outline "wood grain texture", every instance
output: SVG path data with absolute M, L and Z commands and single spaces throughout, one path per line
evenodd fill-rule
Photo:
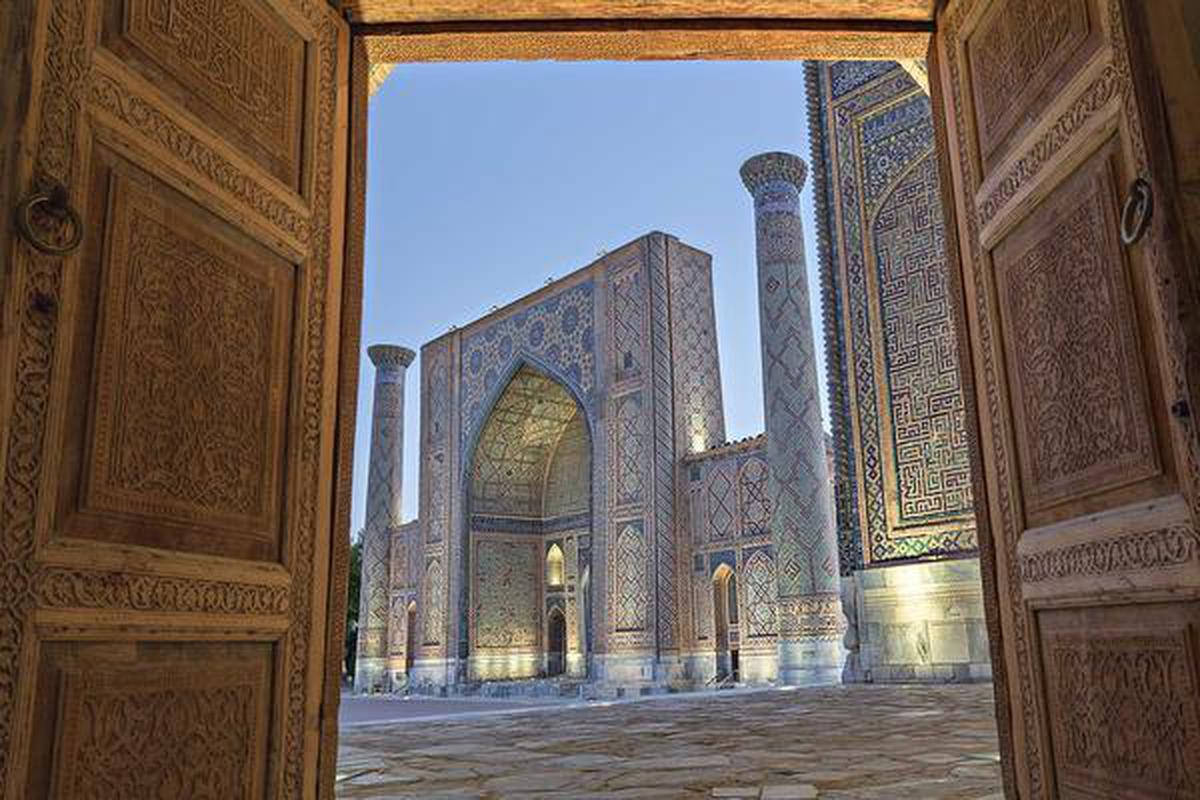
M 723 24 L 701 23 L 618 25 L 601 23 L 584 25 L 472 26 L 445 25 L 423 26 L 379 26 L 366 29 L 368 54 L 373 63 L 521 60 L 702 60 L 899 59 L 924 58 L 930 39 L 930 32 L 922 26 L 904 26 L 896 28 L 803 23 L 763 24 L 755 22 Z
M 1195 428 L 1167 409 L 1187 391 L 1185 360 L 1197 344 L 1181 326 L 1175 294 L 1184 265 L 1171 247 L 1162 220 L 1173 216 L 1172 198 L 1164 197 L 1144 238 L 1130 247 L 1115 240 L 1116 215 L 1133 176 L 1154 174 L 1151 148 L 1156 94 L 1134 80 L 1148 64 L 1129 43 L 1142 4 L 1125 0 L 1054 3 L 1025 0 L 955 0 L 938 13 L 938 38 L 971 363 L 974 370 L 991 545 L 981 562 L 998 594 L 998 614 L 989 614 L 990 636 L 1002 646 L 1001 691 L 1012 728 L 1001 727 L 1002 751 L 1019 797 L 1188 796 L 1195 791 L 1178 755 L 1196 747 L 1194 604 L 1200 578 L 1199 499 Z M 1086 364 L 1104 349 L 1124 373 L 1103 378 Z
M 749 18 L 848 19 L 894 21 L 932 21 L 936 0 L 522 0 L 515 2 L 498 3 L 487 0 L 346 0 L 341 6 L 352 23 L 370 23 L 450 21 L 578 19 Z
M 341 317 L 348 27 L 323 0 L 239 0 L 220 4 L 227 26 L 202 24 L 213 9 L 192 4 L 58 0 L 38 3 L 12 42 L 30 73 L 18 96 L 0 103 L 28 118 L 15 151 L 5 119 L 0 126 L 12 183 L 22 193 L 59 183 L 83 222 L 84 243 L 66 258 L 42 254 L 4 226 L 0 356 L 0 558 L 6 570 L 0 600 L 0 793 L 7 797 L 313 797 L 318 780 L 317 723 L 325 680 L 335 411 Z M 246 145 L 256 125 L 282 132 L 265 151 Z M 263 25 L 273 33 L 272 58 L 259 60 L 255 51 Z M 275 97 L 281 117 L 240 118 Z M 161 28 L 162 13 L 190 30 Z

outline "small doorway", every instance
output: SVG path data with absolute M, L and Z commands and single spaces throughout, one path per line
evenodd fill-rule
M 560 609 L 556 608 L 550 612 L 548 623 L 547 674 L 550 677 L 561 675 L 565 668 L 565 649 L 566 631 L 565 618 Z
M 416 629 L 416 606 L 415 602 L 410 602 L 407 608 L 405 638 L 405 672 L 406 676 L 411 676 L 413 666 L 415 657 Z
M 718 678 L 736 681 L 738 677 L 738 655 L 737 642 L 738 606 L 735 574 L 728 564 L 720 564 L 713 574 L 713 602 L 715 633 L 716 661 L 716 674 Z

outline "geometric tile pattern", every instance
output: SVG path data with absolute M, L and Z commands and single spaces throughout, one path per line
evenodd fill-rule
M 735 528 L 736 496 L 734 489 L 736 478 L 736 463 L 731 461 L 722 461 L 715 466 L 708 480 L 707 491 L 708 523 L 707 532 L 713 539 L 724 539 L 733 536 Z
M 644 275 L 640 269 L 627 269 L 615 274 L 611 280 L 611 318 L 612 352 L 615 364 L 616 380 L 621 381 L 634 378 L 641 374 L 645 356 L 643 346 L 643 333 L 645 322 L 645 294 Z
M 757 549 L 749 556 L 743 567 L 743 577 L 742 581 L 746 616 L 744 623 L 745 634 L 749 637 L 775 636 L 777 632 L 775 595 L 776 579 L 772 559 L 766 549 Z
M 362 690 L 370 688 L 381 676 L 382 663 L 375 661 L 387 656 L 387 633 L 391 612 L 390 548 L 393 536 L 401 524 L 402 477 L 403 463 L 404 381 L 406 370 L 415 354 L 407 348 L 375 344 L 367 350 L 375 367 L 374 390 L 367 495 L 366 522 L 362 536 L 356 685 Z
M 540 541 L 506 541 L 479 537 L 475 542 L 473 612 L 475 626 L 473 645 L 481 649 L 532 649 L 539 645 L 541 622 Z
M 703 572 L 693 574 L 692 578 L 693 588 L 693 611 L 695 623 L 695 641 L 710 641 L 714 635 L 713 600 L 713 591 L 712 580 L 706 568 Z
M 422 353 L 421 520 L 419 604 L 422 659 L 456 658 L 460 647 L 492 642 L 493 650 L 528 646 L 505 641 L 529 610 L 512 605 L 528 593 L 519 575 L 478 549 L 480 541 L 507 541 L 514 547 L 560 540 L 569 559 L 567 581 L 588 579 L 574 598 L 568 590 L 538 597 L 538 642 L 544 642 L 548 598 L 570 616 L 567 627 L 571 647 L 606 654 L 678 651 L 680 635 L 691 641 L 712 603 L 710 576 L 699 600 L 690 558 L 692 527 L 676 525 L 677 507 L 708 487 L 706 483 L 678 486 L 680 457 L 720 445 L 725 435 L 712 297 L 711 257 L 657 231 L 630 243 L 554 287 L 426 344 Z M 770 545 L 767 473 L 759 442 L 757 459 L 741 472 L 751 454 L 741 449 L 713 484 L 715 525 L 709 525 L 704 497 L 694 499 L 705 519 L 706 548 L 727 550 L 725 563 L 736 570 L 742 549 Z M 400 593 L 393 627 L 399 631 L 408 594 Z M 507 618 L 489 617 L 481 602 Z M 516 638 L 530 641 L 529 629 Z
M 675 411 L 677 443 L 688 453 L 699 452 L 721 444 L 725 439 L 725 431 L 710 263 L 711 257 L 673 241 L 669 259 L 670 282 L 671 354 L 675 380 Z
M 522 365 L 493 405 L 479 436 L 471 463 L 472 468 L 470 502 L 471 513 L 503 514 L 524 517 L 542 516 L 544 495 L 549 464 L 565 431 L 579 420 L 581 411 L 575 400 L 558 381 Z
M 676 240 L 656 231 L 646 238 L 647 270 L 650 280 L 652 369 L 650 379 L 652 393 L 653 445 L 653 497 L 652 501 L 653 585 L 652 601 L 655 607 L 654 630 L 659 653 L 676 649 L 679 618 L 678 612 L 677 557 L 675 515 L 675 484 L 677 459 L 685 444 L 676 441 L 675 404 L 678 390 L 675 384 L 675 358 L 672 349 L 672 317 L 670 309 L 670 282 L 671 262 L 680 249 Z
M 588 407 L 594 385 L 593 298 L 593 282 L 585 281 L 514 313 L 464 337 L 462 344 L 461 369 L 461 402 L 463 421 L 460 432 L 462 442 L 466 443 L 471 435 L 478 431 L 488 407 L 488 400 L 500 387 L 500 382 L 510 374 L 507 370 L 515 358 L 528 356 L 552 369 Z
M 775 648 L 774 640 L 763 636 L 753 639 L 747 626 L 755 620 L 772 619 L 770 635 L 776 634 L 777 605 L 768 493 L 768 469 L 766 459 L 766 436 L 761 436 L 708 450 L 684 462 L 681 472 L 683 483 L 681 494 L 681 545 L 692 560 L 691 631 L 693 646 L 703 650 L 714 647 L 713 571 L 725 564 L 744 582 L 748 580 L 745 566 L 756 552 L 763 552 L 771 567 L 770 583 L 762 593 L 746 582 L 741 586 L 742 650 L 770 651 Z
M 756 456 L 745 461 L 738 474 L 738 501 L 740 532 L 742 536 L 760 536 L 769 533 L 770 517 L 770 505 L 768 483 L 768 468 L 766 462 Z
M 753 158 L 741 167 L 742 178 L 755 204 L 761 338 L 766 415 L 771 531 L 777 556 L 778 597 L 783 598 L 837 592 L 839 584 L 836 533 L 820 408 L 812 324 L 807 285 L 799 195 L 807 169 L 798 156 L 770 152 Z
M 614 438 L 612 446 L 616 456 L 616 473 L 612 476 L 617 505 L 627 505 L 641 502 L 644 497 L 645 452 L 644 417 L 641 394 L 635 393 L 618 399 L 615 425 L 613 426 Z
M 425 645 L 433 645 L 442 644 L 446 618 L 446 576 L 445 569 L 440 559 L 434 558 L 427 561 L 422 589 L 423 623 L 421 628 Z
M 646 578 L 646 565 L 649 554 L 641 524 L 629 523 L 624 526 L 616 537 L 614 565 L 614 628 L 619 631 L 640 631 L 646 628 L 648 620 L 648 607 L 649 595 Z
M 421 658 L 443 658 L 452 640 L 445 628 L 447 619 L 448 587 L 445 582 L 446 565 L 452 563 L 451 510 L 455 483 L 452 462 L 457 437 L 452 436 L 457 417 L 454 402 L 453 348 L 450 342 L 440 339 L 424 345 L 421 350 L 420 507 L 419 519 L 420 539 L 414 546 L 417 550 L 420 580 L 418 609 L 420 638 L 416 644 Z
M 957 369 L 956 339 L 950 317 L 944 261 L 945 242 L 936 161 L 932 153 L 921 158 L 913 169 L 894 186 L 880 205 L 872 230 L 880 298 L 886 393 L 892 435 L 889 472 L 894 478 L 897 498 L 895 528 L 970 514 L 973 510 L 965 426 L 964 402 Z
M 929 98 L 901 66 L 886 62 L 839 62 L 806 65 L 817 223 L 835 459 L 839 545 L 843 573 L 872 562 L 976 550 L 962 390 L 958 374 L 957 345 L 949 303 L 944 231 Z

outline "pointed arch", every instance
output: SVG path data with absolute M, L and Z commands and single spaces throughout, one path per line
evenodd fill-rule
M 547 548 L 545 562 L 545 574 L 546 584 L 551 587 L 562 587 L 565 582 L 565 560 L 563 551 L 558 543 L 553 543 Z

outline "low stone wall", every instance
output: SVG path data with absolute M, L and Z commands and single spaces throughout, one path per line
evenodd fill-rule
M 974 557 L 953 560 L 882 566 L 855 571 L 844 588 L 843 597 L 854 605 L 850 615 L 853 624 L 846 640 L 851 650 L 843 680 L 849 682 L 945 682 L 990 680 L 992 676 L 978 560 Z

